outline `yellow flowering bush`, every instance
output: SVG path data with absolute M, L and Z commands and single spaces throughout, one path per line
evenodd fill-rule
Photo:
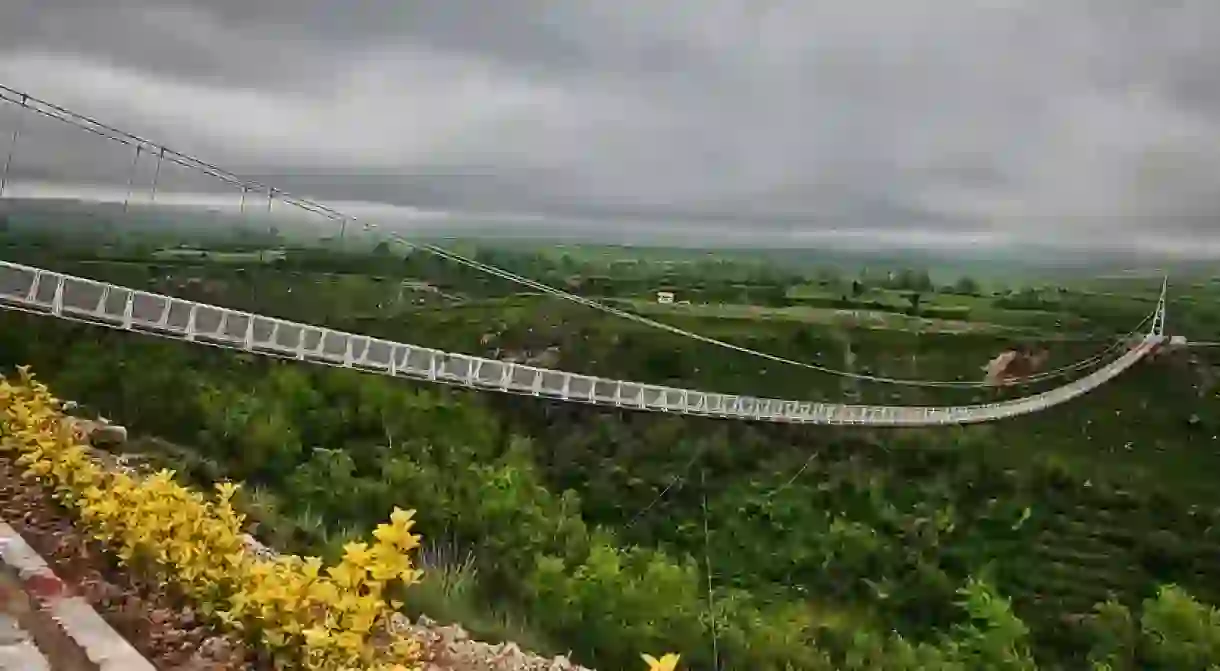
M 105 469 L 93 461 L 79 437 L 71 434 L 48 387 L 34 380 L 27 367 L 21 369 L 18 384 L 0 378 L 0 452 L 15 457 L 27 477 L 52 486 L 58 499 L 77 512 L 86 529 L 115 551 L 121 562 L 175 584 L 204 611 L 263 645 L 280 665 L 322 671 L 368 669 L 403 671 L 415 668 L 420 648 L 414 640 L 391 633 L 390 618 L 397 606 L 386 593 L 397 585 L 415 583 L 420 577 L 408 554 L 419 545 L 419 537 L 411 533 L 413 512 L 395 509 L 388 523 L 377 526 L 372 543 L 348 543 L 340 563 L 324 568 L 319 558 L 284 555 L 266 559 L 248 551 L 242 536 L 243 517 L 230 504 L 237 485 L 218 484 L 214 497 L 179 485 L 166 470 L 146 478 Z

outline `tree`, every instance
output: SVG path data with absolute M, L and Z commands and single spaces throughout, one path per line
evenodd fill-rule
M 1088 631 L 1092 640 L 1089 661 L 1094 671 L 1132 671 L 1139 669 L 1206 671 L 1220 666 L 1220 611 L 1196 600 L 1187 592 L 1173 585 L 1160 587 L 1156 596 L 1144 600 L 1138 619 L 1126 606 L 1112 600 L 1100 605 L 1089 619 Z
M 842 281 L 841 273 L 836 269 L 832 267 L 822 267 L 817 270 L 815 276 L 817 282 L 824 286 L 835 287 L 839 286 Z
M 968 276 L 961 276 L 953 286 L 954 291 L 959 294 L 968 295 L 978 295 L 981 289 L 977 281 Z
M 1100 671 L 1104 669 L 1111 671 L 1133 671 L 1137 668 L 1136 661 L 1139 642 L 1139 632 L 1134 616 L 1126 606 L 1116 601 L 1111 600 L 1097 606 L 1087 622 L 1089 635 L 1092 640 L 1088 660 L 1093 669 Z
M 1181 588 L 1170 585 L 1161 588 L 1155 598 L 1145 600 L 1140 620 L 1141 628 L 1149 659 L 1157 668 L 1204 671 L 1217 668 L 1220 663 L 1220 610 L 1197 601 Z

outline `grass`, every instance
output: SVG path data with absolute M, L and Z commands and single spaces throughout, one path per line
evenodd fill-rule
M 423 574 L 420 582 L 408 588 L 404 596 L 404 612 L 414 619 L 424 616 L 443 624 L 459 623 L 474 639 L 491 644 L 511 642 L 538 655 L 550 656 L 563 652 L 549 638 L 530 623 L 523 610 L 508 601 L 488 598 L 491 591 L 481 580 L 474 551 L 463 549 L 453 540 L 427 540 L 416 558 Z

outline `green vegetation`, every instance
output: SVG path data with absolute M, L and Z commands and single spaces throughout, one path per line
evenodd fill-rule
M 577 659 L 601 669 L 634 668 L 641 651 L 680 650 L 686 668 L 711 670 L 713 626 L 722 669 L 1206 669 L 1220 663 L 1220 614 L 1198 601 L 1220 603 L 1220 513 L 1212 476 L 1220 467 L 1214 435 L 1220 432 L 1210 350 L 1165 354 L 1080 401 L 1029 418 L 970 428 L 889 431 L 765 425 L 613 411 L 443 388 L 154 340 L 25 315 L 0 313 L 0 365 L 31 364 L 60 394 L 86 402 L 144 435 L 129 446 L 199 482 L 240 477 L 255 490 L 243 504 L 258 521 L 257 534 L 276 546 L 328 553 L 384 518 L 393 505 L 418 508 L 428 576 L 407 607 L 461 622 L 481 637 L 512 640 L 543 651 L 573 650 Z M 404 257 L 383 249 L 362 255 L 293 249 L 272 264 L 150 258 L 130 249 L 52 254 L 11 245 L 5 258 L 34 260 L 75 274 L 451 350 L 538 361 L 576 371 L 724 391 L 815 399 L 934 404 L 985 401 L 1029 390 L 946 390 L 858 384 L 721 350 L 545 297 L 416 252 Z M 786 270 L 734 259 L 606 261 L 602 256 L 498 248 L 479 252 L 481 260 L 585 294 L 621 301 L 668 323 L 756 349 L 830 366 L 905 378 L 979 380 L 981 366 L 1001 351 L 1027 342 L 1046 342 L 1052 368 L 1097 352 L 1151 311 L 1158 281 L 1116 291 L 1084 282 L 989 293 L 967 278 L 938 288 L 915 270 L 871 279 L 830 269 Z M 1202 287 L 1171 307 L 1171 324 L 1215 324 Z M 667 287 L 692 305 L 657 306 L 653 292 Z M 1050 341 L 1045 330 L 1058 323 L 1073 337 Z M 935 308 L 969 310 L 968 316 L 935 318 Z M 844 316 L 853 309 L 881 312 L 883 320 Z M 848 301 L 845 306 L 803 304 L 811 300 Z

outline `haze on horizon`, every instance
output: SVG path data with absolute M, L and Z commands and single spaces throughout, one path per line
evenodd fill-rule
M 320 0 L 110 0 L 11 0 L 0 7 L 0 82 L 253 177 L 353 212 L 411 225 L 481 218 L 523 229 L 705 239 L 795 246 L 839 242 L 942 248 L 1039 243 L 1089 250 L 1145 249 L 1185 256 L 1220 256 L 1220 25 L 1220 2 L 1187 0 L 1168 7 L 1132 0 L 1009 0 L 986 7 L 963 0 L 856 1 L 586 0 L 579 2 L 436 0 L 366 2 L 337 8 Z M 88 185 L 121 200 L 130 155 L 47 121 L 29 131 L 31 151 L 18 152 L 13 168 L 26 196 L 50 193 L 47 184 Z M 217 185 L 185 176 L 179 190 L 210 195 Z M 0 139 L 8 140 L 14 106 L 0 106 Z

